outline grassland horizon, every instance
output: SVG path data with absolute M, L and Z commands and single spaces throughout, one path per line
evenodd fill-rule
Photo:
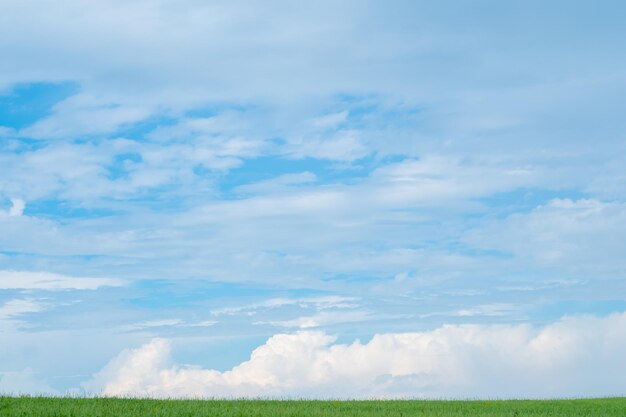
M 360 416 L 477 416 L 539 416 L 566 417 L 598 416 L 609 417 L 626 415 L 626 397 L 534 400 L 529 399 L 487 400 L 426 400 L 418 399 L 367 400 L 261 399 L 174 399 L 99 397 L 78 397 L 14 396 L 2 395 L 0 399 L 0 414 L 4 417 L 31 416 L 50 417 L 54 416 L 93 417 L 120 416 L 136 417 L 151 416 L 219 416 L 223 417 L 238 416 L 293 416 L 331 417 Z

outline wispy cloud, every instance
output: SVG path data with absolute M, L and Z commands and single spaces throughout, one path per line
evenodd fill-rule
M 219 322 L 214 320 L 196 321 L 189 322 L 181 319 L 162 319 L 160 320 L 152 320 L 141 322 L 135 323 L 124 327 L 125 329 L 132 330 L 140 330 L 161 328 L 176 327 L 182 328 L 189 327 L 209 327 L 213 326 Z
M 101 287 L 111 287 L 122 286 L 127 283 L 121 279 L 110 278 L 76 277 L 47 272 L 23 271 L 14 271 L 0 270 L 0 289 L 44 290 L 95 290 Z
M 341 308 L 354 308 L 359 306 L 359 298 L 355 297 L 335 296 L 313 296 L 315 297 L 292 298 L 273 298 L 263 301 L 251 304 L 222 308 L 211 311 L 211 315 L 232 315 L 237 314 L 254 315 L 257 311 L 262 310 L 274 309 L 286 306 L 291 306 L 295 305 L 304 308 L 312 307 L 318 310 Z
M 335 311 L 331 312 L 323 311 L 314 315 L 298 317 L 294 319 L 272 321 L 266 322 L 260 321 L 252 323 L 257 325 L 268 324 L 278 327 L 306 329 L 331 326 L 335 324 L 357 322 L 361 322 L 374 317 L 371 313 L 364 311 Z
M 0 308 L 0 320 L 13 319 L 23 314 L 39 312 L 43 310 L 44 308 L 41 303 L 35 300 L 31 299 L 13 299 L 15 300 L 10 300 L 3 304 Z

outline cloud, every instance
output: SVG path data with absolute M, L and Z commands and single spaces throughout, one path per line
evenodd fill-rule
M 255 322 L 252 324 L 269 324 L 273 326 L 281 327 L 307 329 L 314 328 L 342 323 L 361 322 L 373 318 L 370 313 L 363 311 L 330 311 L 332 312 L 323 311 L 314 315 L 297 317 L 297 318 L 289 320 L 279 320 L 267 322 Z
M 292 188 L 300 186 L 304 184 L 310 184 L 316 182 L 316 175 L 307 171 L 306 172 L 287 174 L 276 177 L 269 180 L 261 181 L 254 183 L 239 186 L 234 190 L 240 194 L 273 194 L 288 191 Z
M 46 272 L 0 270 L 0 289 L 44 290 L 95 290 L 101 287 L 112 286 L 123 286 L 126 282 L 120 279 L 106 278 L 76 277 Z
M 366 156 L 372 152 L 371 149 L 368 149 L 359 137 L 358 132 L 350 130 L 341 130 L 331 135 L 320 137 L 312 137 L 298 138 L 291 140 L 287 147 L 287 156 L 295 158 L 305 158 L 310 157 L 320 159 L 325 159 L 344 162 L 349 162 L 357 160 Z
M 53 142 L 43 146 L 21 152 L 0 152 L 0 163 L 3 167 L 3 175 L 0 179 L 0 192 L 10 195 L 19 194 L 30 200 L 52 198 L 68 201 L 92 202 L 112 198 L 136 198 L 139 193 L 170 184 L 178 184 L 176 193 L 185 193 L 185 186 L 196 185 L 208 181 L 195 173 L 193 169 L 201 167 L 208 172 L 219 172 L 226 171 L 241 164 L 240 158 L 255 155 L 262 143 L 235 137 L 218 137 L 199 136 L 188 138 L 182 143 L 141 142 L 125 139 L 111 139 L 86 143 Z
M 12 299 L 0 305 L 0 334 L 14 330 L 26 324 L 26 322 L 22 316 L 31 313 L 39 313 L 49 309 L 49 303 L 44 302 L 46 300 L 26 298 L 24 299 Z
M 355 308 L 359 306 L 358 302 L 360 298 L 331 295 L 331 296 L 304 297 L 300 298 L 273 298 L 256 303 L 231 307 L 225 307 L 211 311 L 211 314 L 216 316 L 223 315 L 234 315 L 238 314 L 255 315 L 257 311 L 261 310 L 274 309 L 286 306 L 298 305 L 301 308 L 309 308 L 313 307 L 317 310 L 321 310 L 339 308 Z
M 180 319 L 164 319 L 160 320 L 151 320 L 138 323 L 131 326 L 133 328 L 142 329 L 144 328 L 159 327 L 176 326 L 181 324 L 184 322 Z
M 0 393 L 12 395 L 27 394 L 31 395 L 36 394 L 45 394 L 49 395 L 54 394 L 58 394 L 59 392 L 51 387 L 44 381 L 30 368 L 26 368 L 21 371 L 14 371 L 0 372 Z
M 42 139 L 70 139 L 78 136 L 111 133 L 117 128 L 122 125 L 140 121 L 148 116 L 149 112 L 141 107 L 107 102 L 103 103 L 92 97 L 82 94 L 78 94 L 67 99 L 56 105 L 52 115 L 42 119 L 30 126 L 19 131 L 19 136 Z
M 25 204 L 24 200 L 17 198 L 11 198 L 12 207 L 10 208 L 9 212 L 9 216 L 22 216 L 25 208 Z
M 490 304 L 480 305 L 469 308 L 462 309 L 456 312 L 456 315 L 463 317 L 484 316 L 504 316 L 516 311 L 521 307 L 514 304 L 496 303 Z
M 541 397 L 623 395 L 626 382 L 626 364 L 623 360 L 623 353 L 626 349 L 626 313 L 601 317 L 567 317 L 541 328 L 524 325 L 447 325 L 427 332 L 377 334 L 367 344 L 357 340 L 350 344 L 336 343 L 336 338 L 319 331 L 302 331 L 291 334 L 276 334 L 252 352 L 250 359 L 224 372 L 187 366 L 179 366 L 172 363 L 170 342 L 164 339 L 155 339 L 139 348 L 124 350 L 83 386 L 87 391 L 111 396 L 204 397 L 260 396 L 265 397 L 408 397 L 443 398 Z
M 141 330 L 153 328 L 178 327 L 211 327 L 219 322 L 212 320 L 208 320 L 196 322 L 187 322 L 181 319 L 162 319 L 160 320 L 151 320 L 137 323 L 123 327 L 129 330 Z
M 329 114 L 313 119 L 312 123 L 314 127 L 325 128 L 333 128 L 345 121 L 347 119 L 349 112 L 347 111 L 340 112 L 334 113 Z
M 620 275 L 626 265 L 622 255 L 626 248 L 623 237 L 626 232 L 626 205 L 622 202 L 605 202 L 594 199 L 554 199 L 527 212 L 514 213 L 504 219 L 490 222 L 467 233 L 465 240 L 476 247 L 494 249 L 512 254 L 520 267 L 527 270 L 529 266 L 558 266 L 570 276 L 585 278 Z
M 28 313 L 39 312 L 44 309 L 42 305 L 38 302 L 30 299 L 15 299 L 7 302 L 0 307 L 0 320 L 12 319 L 20 315 Z

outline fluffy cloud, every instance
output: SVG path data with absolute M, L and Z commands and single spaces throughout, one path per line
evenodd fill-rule
M 478 325 L 444 326 L 428 332 L 377 334 L 367 343 L 356 341 L 350 344 L 336 343 L 336 338 L 319 331 L 303 331 L 291 334 L 277 334 L 253 351 L 249 360 L 223 372 L 173 364 L 170 355 L 170 342 L 164 339 L 156 339 L 136 349 L 125 350 L 84 385 L 86 390 L 112 396 L 126 395 L 187 397 L 192 396 L 214 397 L 246 396 L 283 397 L 287 396 L 330 397 L 549 397 L 563 396 L 623 395 L 626 382 L 626 364 L 623 360 L 623 353 L 626 349 L 626 313 L 602 317 L 569 317 L 541 328 L 535 328 L 528 325 Z

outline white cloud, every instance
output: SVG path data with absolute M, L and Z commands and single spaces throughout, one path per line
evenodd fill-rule
M 194 367 L 183 367 L 172 364 L 170 357 L 170 343 L 163 339 L 155 339 L 139 348 L 126 350 L 110 362 L 83 386 L 89 391 L 111 396 L 133 395 L 163 397 L 228 397 L 233 396 L 294 397 L 472 397 L 539 397 L 625 395 L 626 368 L 622 353 L 626 350 L 626 313 L 602 317 L 569 317 L 541 328 L 534 328 L 528 325 L 480 325 L 444 326 L 428 332 L 377 334 L 368 343 L 337 344 L 335 338 L 322 332 L 312 331 L 276 335 L 252 352 L 250 359 L 224 372 Z
M 184 323 L 180 326 L 185 327 L 209 327 L 213 326 L 219 322 L 212 320 L 203 320 L 205 321 L 194 322 Z
M 48 290 L 93 290 L 107 286 L 122 286 L 126 283 L 122 279 L 104 278 L 76 277 L 47 272 L 43 272 L 0 270 L 0 289 Z
M 140 329 L 156 327 L 161 327 L 176 326 L 181 324 L 184 322 L 180 319 L 164 319 L 160 320 L 151 320 L 137 323 L 129 327 L 136 329 Z
M 0 86 L 14 81 L 45 76 L 52 79 L 80 79 L 100 95 L 128 95 L 171 105 L 192 104 L 206 97 L 214 100 L 227 99 L 237 95 L 248 97 L 290 97 L 305 94 L 313 96 L 333 90 L 336 85 L 344 85 L 346 89 L 388 86 L 401 91 L 396 74 L 374 70 L 371 65 L 407 64 L 407 47 L 414 51 L 431 49 L 424 41 L 398 44 L 403 39 L 388 29 L 395 22 L 383 19 L 366 4 L 323 2 L 294 10 L 278 2 L 270 2 L 263 7 L 235 2 L 225 4 L 185 1 L 180 3 L 139 1 L 131 5 L 114 0 L 95 1 L 89 11 L 78 8 L 72 1 L 62 1 L 57 8 L 27 1 L 20 7 L 2 5 L 2 14 L 7 18 L 0 30 L 2 50 L 11 53 L 12 60 L 0 80 Z M 33 33 L 18 37 L 14 28 L 25 26 L 37 28 Z M 33 52 L 14 51 L 9 45 L 25 45 Z M 89 47 L 84 46 L 83 36 L 90 39 Z M 305 47 L 308 54 L 298 53 Z M 42 63 L 48 64 L 42 72 Z
M 348 116 L 349 112 L 347 111 L 343 111 L 341 112 L 333 113 L 322 116 L 314 119 L 312 123 L 315 127 L 324 128 L 331 128 L 335 127 L 346 120 Z
M 45 394 L 49 395 L 54 394 L 58 394 L 59 392 L 51 387 L 44 381 L 30 368 L 27 368 L 21 371 L 12 371 L 0 372 L 0 393 L 4 394 L 15 395 L 26 394 L 30 395 L 39 394 Z
M 52 197 L 67 200 L 90 202 L 103 199 L 136 197 L 138 192 L 167 184 L 180 184 L 176 191 L 181 193 L 186 190 L 184 186 L 202 183 L 203 179 L 194 174 L 194 167 L 201 166 L 210 171 L 223 171 L 241 165 L 241 157 L 254 155 L 263 143 L 234 137 L 198 137 L 185 138 L 184 143 L 142 143 L 125 139 L 113 139 L 88 143 L 69 143 L 57 141 L 43 147 L 21 153 L 0 153 L 0 164 L 3 168 L 3 175 L 0 179 L 0 192 L 10 195 L 19 194 L 29 200 Z M 119 161 L 131 153 L 137 160 Z
M 12 299 L 0 305 L 0 334 L 18 329 L 20 327 L 27 324 L 27 321 L 23 315 L 31 313 L 39 313 L 48 310 L 51 305 L 43 299 L 22 298 L 18 299 Z
M 223 199 L 210 197 L 209 193 L 193 201 L 193 208 L 150 214 L 141 203 L 107 201 L 109 207 L 133 210 L 130 215 L 118 214 L 88 220 L 78 219 L 56 222 L 49 219 L 25 218 L 6 224 L 7 235 L 1 237 L 7 250 L 43 254 L 94 254 L 117 257 L 136 264 L 134 269 L 122 268 L 123 264 L 107 264 L 107 270 L 126 276 L 171 276 L 198 277 L 219 276 L 225 280 L 272 280 L 295 285 L 293 278 L 319 280 L 320 276 L 343 274 L 366 274 L 373 277 L 388 277 L 406 271 L 419 278 L 415 269 L 439 269 L 429 273 L 430 278 L 439 271 L 449 271 L 453 263 L 467 270 L 467 262 L 473 262 L 476 270 L 480 261 L 463 253 L 448 253 L 445 248 L 430 250 L 431 243 L 443 238 L 447 242 L 453 242 L 461 231 L 458 226 L 450 227 L 454 221 L 463 222 L 457 215 L 485 209 L 472 199 L 534 182 L 533 175 L 507 175 L 497 167 L 439 156 L 388 164 L 368 176 L 342 184 L 324 184 L 322 180 L 309 183 L 313 176 L 307 173 L 279 176 L 257 188 L 239 188 L 254 195 L 241 198 Z M 101 178 L 103 174 L 87 169 L 76 177 L 61 175 L 57 184 L 72 184 L 74 197 L 91 193 L 99 195 L 131 196 L 138 187 L 169 183 L 167 177 L 180 175 L 182 190 L 187 179 L 180 170 L 186 157 L 172 157 L 180 150 L 157 147 L 149 152 L 144 149 L 144 161 L 131 166 L 127 194 L 114 191 L 121 179 L 110 184 L 83 182 L 84 178 Z M 69 169 L 73 164 L 53 153 L 37 164 L 46 167 L 55 162 Z M 38 187 L 56 177 L 55 172 L 46 172 L 30 181 Z M 201 153 L 192 147 L 183 153 L 193 159 Z M 451 211 L 426 211 L 431 207 L 449 207 Z M 185 252 L 189 261 L 181 264 L 177 258 Z M 72 150 L 73 158 L 79 158 L 81 150 Z M 97 150 L 91 148 L 82 161 Z M 191 193 L 197 193 L 197 188 L 189 187 Z
M 317 310 L 321 310 L 335 308 L 353 308 L 358 307 L 358 303 L 359 299 L 354 297 L 336 296 L 332 295 L 330 296 L 307 297 L 299 298 L 273 298 L 256 303 L 231 307 L 225 307 L 211 311 L 211 315 L 233 315 L 242 313 L 248 315 L 254 315 L 259 310 L 274 309 L 286 306 L 296 305 L 302 308 L 308 308 L 312 307 Z
M 210 327 L 218 323 L 217 321 L 209 320 L 202 321 L 196 322 L 187 322 L 181 319 L 161 319 L 159 320 L 151 320 L 137 323 L 127 326 L 123 327 L 129 330 L 142 330 L 152 328 L 175 327 Z
M 308 157 L 346 162 L 357 160 L 366 156 L 371 153 L 371 149 L 368 149 L 359 137 L 358 132 L 350 130 L 343 130 L 335 133 L 329 137 L 305 137 L 291 140 L 287 148 L 287 155 L 296 158 L 304 158 Z
M 40 302 L 30 299 L 15 299 L 7 302 L 0 306 L 0 320 L 14 319 L 16 317 L 23 314 L 42 311 L 44 309 Z
M 18 135 L 32 138 L 61 139 L 73 138 L 79 135 L 89 135 L 111 133 L 119 126 L 139 121 L 149 116 L 148 110 L 139 106 L 125 105 L 108 102 L 102 102 L 98 99 L 84 94 L 80 94 L 71 97 L 54 106 L 53 114 L 20 131 Z
M 294 187 L 303 186 L 301 185 L 314 183 L 317 179 L 315 174 L 307 171 L 307 172 L 294 173 L 282 175 L 268 180 L 243 185 L 236 188 L 236 193 L 247 194 L 275 194 L 275 193 L 288 191 Z
M 479 157 L 474 159 L 442 154 L 425 155 L 419 159 L 407 159 L 400 162 L 381 166 L 372 173 L 371 182 L 377 186 L 378 197 L 392 206 L 403 206 L 413 204 L 435 204 L 452 200 L 478 198 L 499 192 L 522 187 L 534 186 L 540 181 L 537 173 L 532 170 L 510 165 L 510 161 L 495 161 Z
M 555 199 L 526 213 L 515 213 L 505 219 L 491 222 L 466 234 L 466 241 L 477 247 L 495 249 L 513 254 L 520 267 L 526 269 L 530 266 L 558 266 L 570 276 L 580 276 L 584 278 L 620 275 L 626 265 L 623 254 L 626 249 L 623 237 L 626 233 L 626 204 L 615 202 L 604 202 L 592 199 Z
M 17 198 L 11 198 L 12 207 L 10 208 L 9 212 L 9 216 L 22 216 L 25 208 L 25 204 L 24 200 Z
M 361 322 L 373 318 L 370 313 L 362 311 L 323 311 L 313 315 L 297 317 L 297 318 L 289 320 L 282 320 L 266 322 L 256 322 L 253 324 L 268 324 L 279 327 L 307 329 L 331 325 L 340 323 Z
M 456 315 L 462 317 L 485 316 L 505 316 L 510 314 L 520 309 L 520 306 L 515 304 L 497 303 L 491 304 L 485 304 L 459 310 L 456 313 Z

